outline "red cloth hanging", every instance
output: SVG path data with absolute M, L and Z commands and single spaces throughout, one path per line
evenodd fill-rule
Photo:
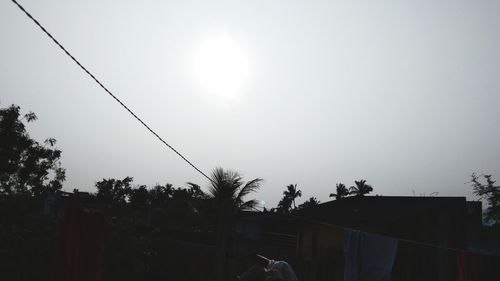
M 62 224 L 61 239 L 61 248 L 58 255 L 55 260 L 52 279 L 55 281 L 100 281 L 102 260 L 102 254 L 104 242 L 109 234 L 110 228 L 103 215 L 100 211 L 85 209 L 78 202 L 73 202 L 65 211 Z
M 473 253 L 468 252 L 461 250 L 457 252 L 457 269 L 458 281 L 472 281 L 481 280 L 479 267 L 480 265 L 480 256 Z

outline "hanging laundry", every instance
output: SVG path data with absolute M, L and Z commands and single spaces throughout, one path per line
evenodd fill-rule
M 464 251 L 465 250 L 461 250 L 457 252 L 457 269 L 458 281 L 467 281 L 482 280 L 479 268 L 481 264 L 483 264 L 480 260 L 480 256 L 473 253 Z
M 344 277 L 344 281 L 359 281 L 359 270 L 360 272 L 359 263 L 359 241 L 360 231 L 349 229 L 344 229 L 344 246 L 345 260 Z
M 396 254 L 398 241 L 395 239 L 374 234 L 365 233 L 361 233 L 360 245 L 361 253 L 361 270 L 360 279 L 368 281 L 389 281 Z
M 389 237 L 346 229 L 344 232 L 344 242 L 345 262 L 344 281 L 389 281 L 397 250 L 397 240 Z
M 104 242 L 108 235 L 110 228 L 103 215 L 100 211 L 83 209 L 79 203 L 73 202 L 66 210 L 63 218 L 61 236 L 61 242 L 59 253 L 55 260 L 53 267 L 51 279 L 55 281 L 99 281 L 101 274 L 102 254 Z

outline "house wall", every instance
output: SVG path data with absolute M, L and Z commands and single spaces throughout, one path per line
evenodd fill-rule
M 301 272 L 306 280 L 343 280 L 344 253 L 342 247 L 342 240 L 338 236 L 335 224 L 364 231 L 386 235 L 391 237 L 424 242 L 428 244 L 461 249 L 466 246 L 466 212 L 465 199 L 445 201 L 446 203 L 418 209 L 412 212 L 408 212 L 394 220 L 390 221 L 385 218 L 376 218 L 351 220 L 347 217 L 342 219 L 328 221 L 332 226 L 316 223 L 305 222 L 300 226 L 297 251 Z M 404 242 L 400 242 L 391 280 L 403 280 L 407 281 L 418 280 L 434 280 L 438 281 L 457 280 L 457 261 L 456 252 L 427 246 Z

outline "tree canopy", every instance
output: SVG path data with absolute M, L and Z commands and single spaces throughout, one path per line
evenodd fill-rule
M 337 183 L 336 186 L 336 193 L 332 193 L 328 196 L 331 197 L 335 197 L 336 200 L 338 200 L 348 196 L 350 193 L 347 187 L 342 183 Z
M 295 201 L 297 198 L 302 196 L 302 191 L 297 188 L 297 184 L 291 184 L 287 186 L 287 188 L 283 193 L 283 197 L 278 204 L 277 209 L 278 212 L 285 213 L 289 213 L 292 209 L 293 205 L 293 209 L 297 209 Z
M 48 138 L 42 143 L 32 139 L 26 130 L 26 123 L 35 121 L 37 118 L 33 111 L 21 116 L 20 107 L 15 105 L 4 108 L 0 108 L 0 194 L 22 194 L 36 196 L 40 196 L 49 192 L 60 190 L 65 179 L 65 170 L 61 166 L 60 160 L 61 156 L 61 151 L 55 148 L 56 140 L 53 138 Z
M 471 182 L 473 189 L 474 195 L 478 196 L 482 199 L 486 200 L 488 207 L 486 210 L 486 220 L 491 222 L 495 224 L 500 224 L 500 185 L 495 185 L 496 181 L 492 177 L 492 175 L 478 175 L 474 172 L 471 176 Z M 481 180 L 482 177 L 484 181 Z
M 350 187 L 350 194 L 354 195 L 355 196 L 363 196 L 373 191 L 373 187 L 371 185 L 367 184 L 366 185 L 366 180 L 362 179 L 363 180 L 355 181 L 355 185 Z
M 301 210 L 302 209 L 308 208 L 320 204 L 320 201 L 315 197 L 310 197 L 309 199 L 298 206 L 297 209 Z

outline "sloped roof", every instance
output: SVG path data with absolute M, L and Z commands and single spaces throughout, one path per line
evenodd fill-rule
M 429 211 L 450 210 L 458 208 L 465 208 L 466 204 L 466 197 L 411 197 L 389 196 L 364 196 L 362 197 L 349 197 L 339 200 L 329 201 L 300 211 L 299 216 L 307 219 L 311 219 L 324 222 L 334 222 L 351 221 L 366 222 L 370 221 L 375 222 L 391 222 L 401 220 L 408 216 Z

